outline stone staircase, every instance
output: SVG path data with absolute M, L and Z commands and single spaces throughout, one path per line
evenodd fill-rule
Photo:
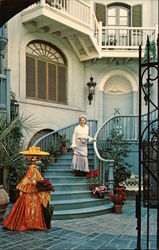
M 99 215 L 112 212 L 113 204 L 109 202 L 108 196 L 103 199 L 97 199 L 93 197 L 89 188 L 89 183 L 86 176 L 83 177 L 75 176 L 71 168 L 71 164 L 73 155 L 71 148 L 67 153 L 64 153 L 57 158 L 55 162 L 48 167 L 44 174 L 44 178 L 49 178 L 55 189 L 55 192 L 51 193 L 51 204 L 54 204 L 54 211 L 53 218 L 54 220 L 67 219 L 82 218 L 92 216 Z M 93 169 L 94 157 L 93 144 L 89 142 L 88 147 L 88 158 L 89 162 L 90 170 Z

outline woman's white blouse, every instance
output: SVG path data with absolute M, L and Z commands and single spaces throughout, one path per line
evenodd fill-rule
M 83 128 L 81 125 L 78 125 L 74 130 L 73 136 L 72 139 L 72 143 L 71 147 L 76 147 L 76 139 L 79 138 L 85 139 L 89 139 L 89 141 L 93 140 L 93 138 L 89 136 L 88 137 L 89 129 L 89 128 L 86 124 Z

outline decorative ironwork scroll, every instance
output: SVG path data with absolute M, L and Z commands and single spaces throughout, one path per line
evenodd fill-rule
M 139 50 L 139 190 L 138 194 L 136 198 L 136 207 L 137 229 L 137 249 L 141 250 L 142 233 L 141 235 L 142 228 L 141 213 L 141 209 L 142 205 L 147 208 L 147 224 L 146 241 L 145 246 L 142 246 L 142 249 L 149 249 L 150 243 L 150 209 L 153 208 L 157 209 L 156 219 L 157 223 L 156 242 L 156 249 L 159 249 L 159 118 L 158 120 L 159 114 L 159 34 L 158 36 L 157 43 L 154 48 L 155 52 L 151 53 L 151 49 L 150 44 L 155 41 L 150 41 L 149 36 L 147 39 L 145 58 L 142 60 L 142 49 L 140 45 Z M 142 113 L 146 111 L 147 114 L 146 119 L 142 120 Z M 143 176 L 143 187 L 141 182 Z M 142 190 L 143 192 L 143 201 L 142 198 Z

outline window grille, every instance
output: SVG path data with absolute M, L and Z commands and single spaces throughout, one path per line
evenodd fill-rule
M 67 91 L 66 80 L 66 62 L 65 58 L 60 50 L 54 46 L 48 43 L 41 41 L 32 41 L 27 45 L 26 52 L 26 97 L 28 98 L 40 100 L 45 101 L 54 102 L 63 104 L 67 104 Z

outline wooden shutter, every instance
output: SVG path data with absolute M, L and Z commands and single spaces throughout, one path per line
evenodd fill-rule
M 42 99 L 46 99 L 46 62 L 45 62 L 38 60 L 38 98 Z
M 142 5 L 136 5 L 132 7 L 132 27 L 142 27 Z
M 26 57 L 26 97 L 35 97 L 35 60 L 34 58 Z
M 52 64 L 49 63 L 48 66 L 48 91 L 49 89 L 48 94 L 48 99 L 54 101 L 56 101 L 56 65 Z
M 58 102 L 65 103 L 66 103 L 66 81 L 65 72 L 65 68 L 60 66 L 58 66 Z
M 98 21 L 102 21 L 102 25 L 105 26 L 106 24 L 106 13 L 105 9 L 106 11 L 106 6 L 105 5 L 96 3 L 96 17 Z

